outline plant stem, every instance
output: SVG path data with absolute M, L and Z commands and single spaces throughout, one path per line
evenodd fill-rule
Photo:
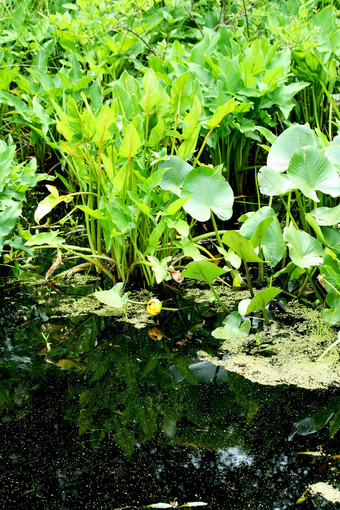
M 223 246 L 221 238 L 219 232 L 217 228 L 217 226 L 214 214 L 212 210 L 211 211 L 211 218 L 213 225 L 215 233 L 218 243 L 221 249 Z
M 211 283 L 208 282 L 209 286 L 215 297 L 218 302 L 225 312 L 229 314 L 231 313 L 224 303 L 221 300 L 216 291 L 213 287 Z
M 251 280 L 249 270 L 248 265 L 246 261 L 244 261 L 244 264 L 246 273 L 246 277 L 250 293 L 250 294 L 253 299 L 254 295 L 254 294 Z

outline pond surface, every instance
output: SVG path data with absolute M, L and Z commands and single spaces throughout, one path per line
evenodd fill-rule
M 259 509 L 283 510 L 293 508 L 308 486 L 318 482 L 327 482 L 337 488 L 339 442 L 336 434 L 330 439 L 330 425 L 340 406 L 340 390 L 336 385 L 322 390 L 309 390 L 286 384 L 272 386 L 252 382 L 241 373 L 229 372 L 223 367 L 207 361 L 207 355 L 222 362 L 225 356 L 218 350 L 221 342 L 210 335 L 218 316 L 206 302 L 155 318 L 135 316 L 123 317 L 92 313 L 81 308 L 82 296 L 93 293 L 94 284 L 78 285 L 19 284 L 6 282 L 0 288 L 1 306 L 0 333 L 1 339 L 0 362 L 1 381 L 0 396 L 0 506 L 5 509 L 106 509 L 139 508 L 161 502 L 174 506 L 190 502 L 204 502 L 208 510 Z M 328 501 L 319 495 L 312 495 L 296 508 L 337 508 L 337 503 Z M 70 294 L 76 295 L 72 309 L 72 317 L 64 311 L 71 308 Z

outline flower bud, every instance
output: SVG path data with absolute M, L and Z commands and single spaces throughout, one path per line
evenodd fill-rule
M 147 312 L 151 315 L 156 315 L 160 313 L 162 308 L 162 302 L 155 298 L 153 299 L 151 299 L 147 304 Z

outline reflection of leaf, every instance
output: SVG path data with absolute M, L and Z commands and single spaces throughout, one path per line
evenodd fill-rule
M 115 441 L 121 448 L 124 452 L 128 456 L 132 455 L 134 449 L 135 443 L 135 437 L 133 433 L 128 429 L 121 426 L 120 430 L 118 430 L 114 436 Z
M 193 374 L 195 378 L 198 382 L 205 383 L 212 382 L 216 376 L 216 382 L 223 382 L 228 379 L 228 375 L 226 371 L 223 366 L 215 365 L 207 361 L 201 361 L 190 365 L 189 364 L 189 369 Z
M 339 409 L 334 416 L 331 421 L 329 427 L 329 436 L 330 438 L 334 437 L 334 436 L 340 428 L 340 409 Z

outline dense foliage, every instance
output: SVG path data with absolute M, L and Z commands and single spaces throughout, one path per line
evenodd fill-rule
M 262 310 L 265 320 L 269 321 L 267 305 L 280 293 L 302 297 L 310 288 L 309 301 L 324 306 L 323 317 L 333 325 L 340 321 L 340 270 L 339 147 L 338 70 L 340 49 L 338 2 L 312 0 L 201 2 L 78 0 L 73 2 L 25 0 L 1 2 L 0 73 L 0 161 L 0 236 L 3 267 L 12 269 L 18 278 L 47 271 L 35 264 L 34 253 L 49 249 L 55 259 L 46 276 L 56 273 L 61 263 L 81 269 L 92 267 L 116 283 L 138 278 L 148 286 L 182 278 L 196 278 L 211 285 L 217 277 L 234 286 L 249 286 L 251 301 L 246 311 Z M 23 207 L 26 193 L 43 179 L 47 179 L 48 195 L 40 185 L 38 189 L 43 195 L 32 218 L 28 207 Z M 267 287 L 257 299 L 252 286 Z

